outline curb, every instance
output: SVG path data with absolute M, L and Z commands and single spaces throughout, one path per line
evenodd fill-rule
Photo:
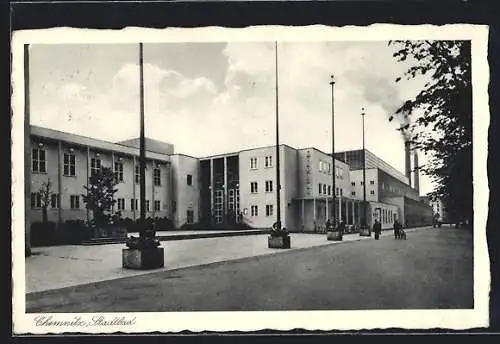
M 173 241 L 180 240 L 197 239 L 208 238 L 229 237 L 240 236 L 255 235 L 266 234 L 270 231 L 266 230 L 250 230 L 248 231 L 229 232 L 209 233 L 183 234 L 165 235 L 155 237 L 160 241 Z M 110 244 L 114 244 L 125 243 L 127 239 L 115 239 L 117 240 L 101 241 L 94 241 L 96 242 L 89 241 L 80 243 L 79 245 L 86 246 L 105 245 Z

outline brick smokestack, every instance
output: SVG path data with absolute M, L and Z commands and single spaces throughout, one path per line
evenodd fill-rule
M 414 152 L 414 187 L 417 191 L 419 194 L 419 169 L 418 154 L 416 150 Z
M 412 187 L 411 174 L 411 151 L 410 142 L 409 140 L 405 140 L 405 174 L 408 179 L 410 187 L 411 185 Z

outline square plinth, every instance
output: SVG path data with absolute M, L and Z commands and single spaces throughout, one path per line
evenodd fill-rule
M 160 247 L 155 248 L 135 249 L 122 249 L 122 264 L 123 268 L 132 269 L 142 270 L 164 268 L 164 248 Z
M 289 249 L 291 246 L 291 240 L 290 236 L 278 236 L 274 237 L 269 235 L 268 240 L 268 247 L 270 248 L 285 249 Z
M 328 232 L 327 235 L 327 240 L 330 241 L 342 241 L 343 238 L 342 237 L 341 232 L 337 231 L 333 231 L 335 232 Z
M 362 236 L 371 236 L 371 232 L 369 228 L 360 228 L 359 235 Z

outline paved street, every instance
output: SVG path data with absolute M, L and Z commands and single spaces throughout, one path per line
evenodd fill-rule
M 163 271 L 137 276 L 66 288 L 27 295 L 27 312 L 102 312 L 179 311 L 323 310 L 473 308 L 473 285 L 472 236 L 467 230 L 444 227 L 440 229 L 424 229 L 408 232 L 408 241 L 395 241 L 390 232 L 385 232 L 380 242 L 372 239 L 320 246 L 302 250 L 283 251 L 279 254 L 262 255 L 234 261 L 222 261 L 217 264 L 198 266 L 172 271 Z M 255 249 L 265 246 L 265 236 L 252 236 L 253 240 L 261 239 Z M 200 243 L 211 239 L 189 240 Z M 233 246 L 243 237 L 234 238 Z M 221 244 L 225 241 L 214 241 Z

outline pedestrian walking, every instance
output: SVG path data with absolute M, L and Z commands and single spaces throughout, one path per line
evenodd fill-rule
M 396 240 L 399 238 L 399 233 L 401 226 L 398 220 L 396 219 L 393 226 L 394 232 L 394 236 Z
M 379 240 L 380 235 L 381 231 L 381 223 L 377 220 L 375 220 L 375 222 L 373 226 L 373 230 L 375 234 L 375 240 Z
M 345 230 L 345 223 L 342 219 L 339 224 L 339 231 L 341 235 L 343 235 Z

